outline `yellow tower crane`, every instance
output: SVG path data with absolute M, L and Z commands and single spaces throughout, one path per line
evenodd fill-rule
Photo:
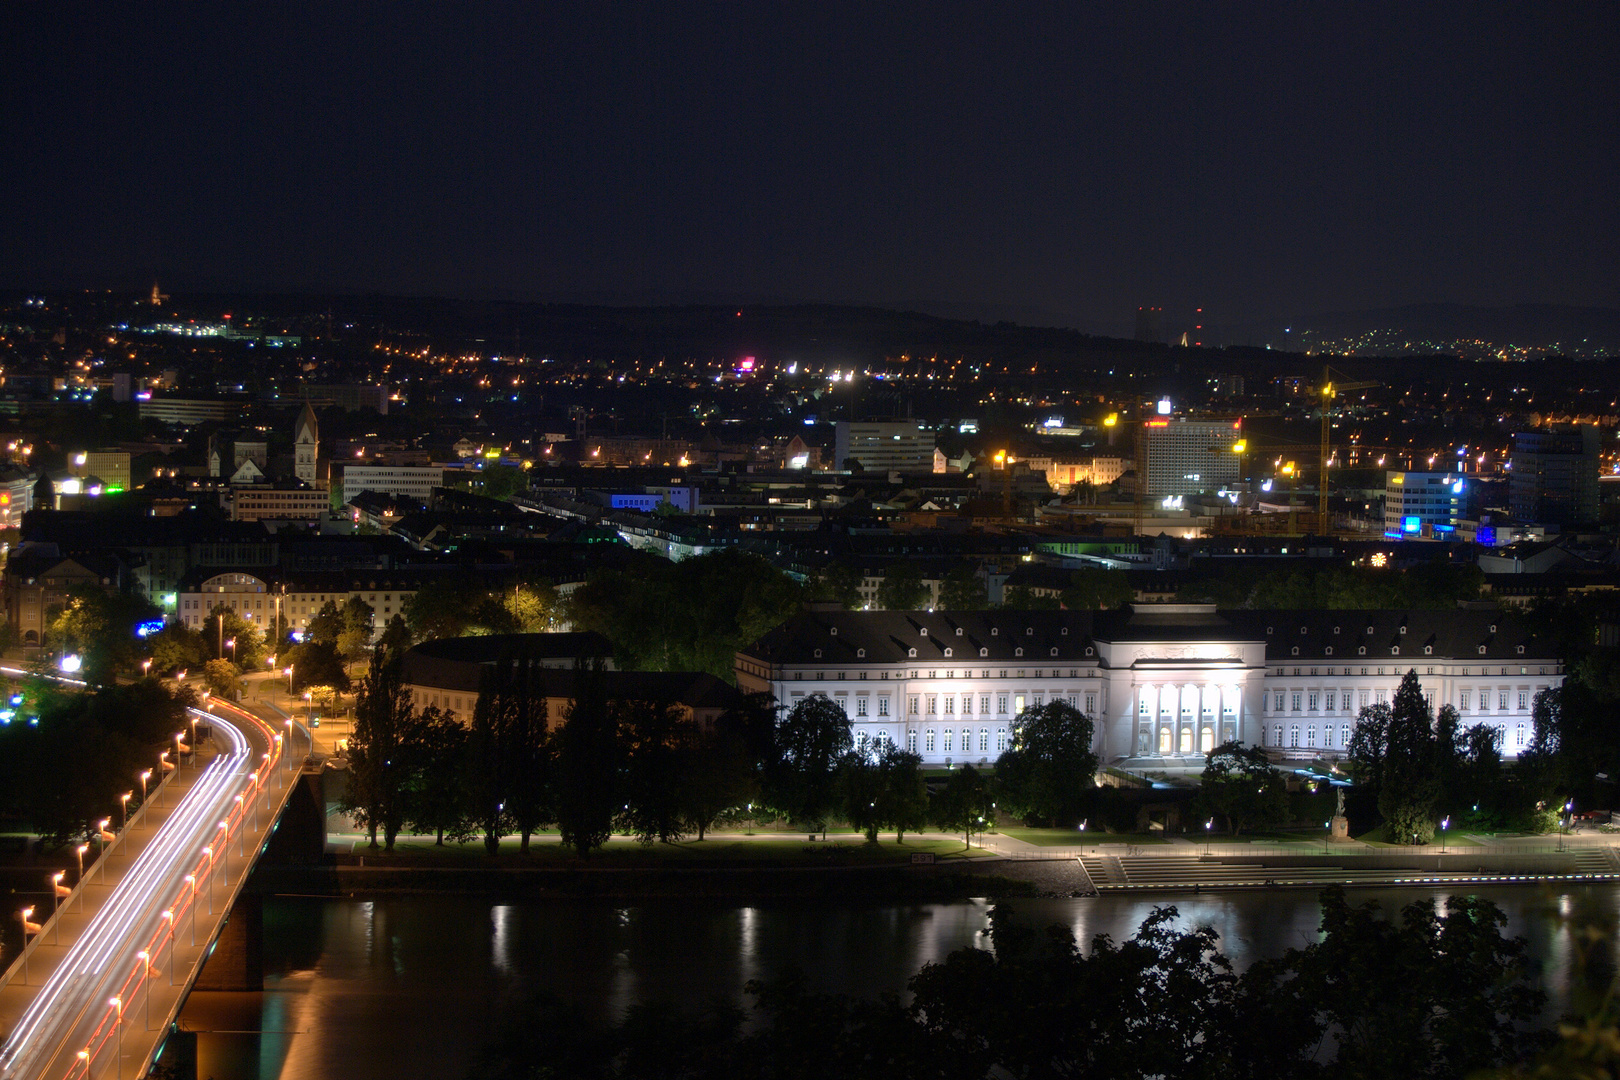
M 1320 389 L 1321 413 L 1320 464 L 1318 503 L 1318 533 L 1327 536 L 1329 529 L 1329 489 L 1328 472 L 1332 449 L 1330 438 L 1332 405 L 1335 395 L 1355 390 L 1374 388 L 1384 384 L 1374 380 L 1346 381 L 1334 384 L 1331 369 L 1325 366 L 1323 383 Z

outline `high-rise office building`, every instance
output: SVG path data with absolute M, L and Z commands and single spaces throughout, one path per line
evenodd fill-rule
M 1597 522 L 1599 515 L 1599 469 L 1600 431 L 1595 425 L 1581 424 L 1514 434 L 1512 443 L 1508 501 L 1513 516 L 1518 522 L 1561 525 Z
M 842 470 L 852 458 L 867 472 L 885 472 L 890 471 L 932 473 L 934 462 L 935 433 L 914 420 L 885 422 L 858 422 L 838 421 L 835 432 L 834 468 Z
M 1454 532 L 1458 521 L 1463 518 L 1466 505 L 1465 480 L 1461 474 L 1426 472 L 1391 472 L 1386 473 L 1383 509 L 1386 535 L 1445 537 Z
M 1143 457 L 1146 474 L 1146 495 L 1150 498 L 1183 496 L 1232 487 L 1240 481 L 1241 459 L 1233 447 L 1241 437 L 1241 421 L 1230 419 L 1191 420 L 1186 418 L 1162 415 L 1144 422 L 1139 436 L 1144 440 Z

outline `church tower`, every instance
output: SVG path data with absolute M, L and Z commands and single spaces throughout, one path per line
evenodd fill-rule
M 312 485 L 316 483 L 316 464 L 318 449 L 318 422 L 312 406 L 306 402 L 298 417 L 295 436 L 295 475 L 299 480 Z

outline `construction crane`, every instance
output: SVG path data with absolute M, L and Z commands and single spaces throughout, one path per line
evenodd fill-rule
M 1321 410 L 1320 465 L 1318 503 L 1318 533 L 1326 536 L 1329 531 L 1329 492 L 1328 471 L 1332 450 L 1330 438 L 1332 405 L 1334 397 L 1338 394 L 1356 390 L 1378 387 L 1384 384 L 1375 380 L 1346 381 L 1335 384 L 1332 380 L 1332 370 L 1324 365 L 1323 383 L 1320 388 Z

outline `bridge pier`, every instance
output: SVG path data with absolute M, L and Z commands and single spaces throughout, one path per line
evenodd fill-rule
M 219 935 L 216 944 L 195 981 L 194 991 L 263 991 L 263 901 L 261 895 L 245 892 L 238 896 Z

